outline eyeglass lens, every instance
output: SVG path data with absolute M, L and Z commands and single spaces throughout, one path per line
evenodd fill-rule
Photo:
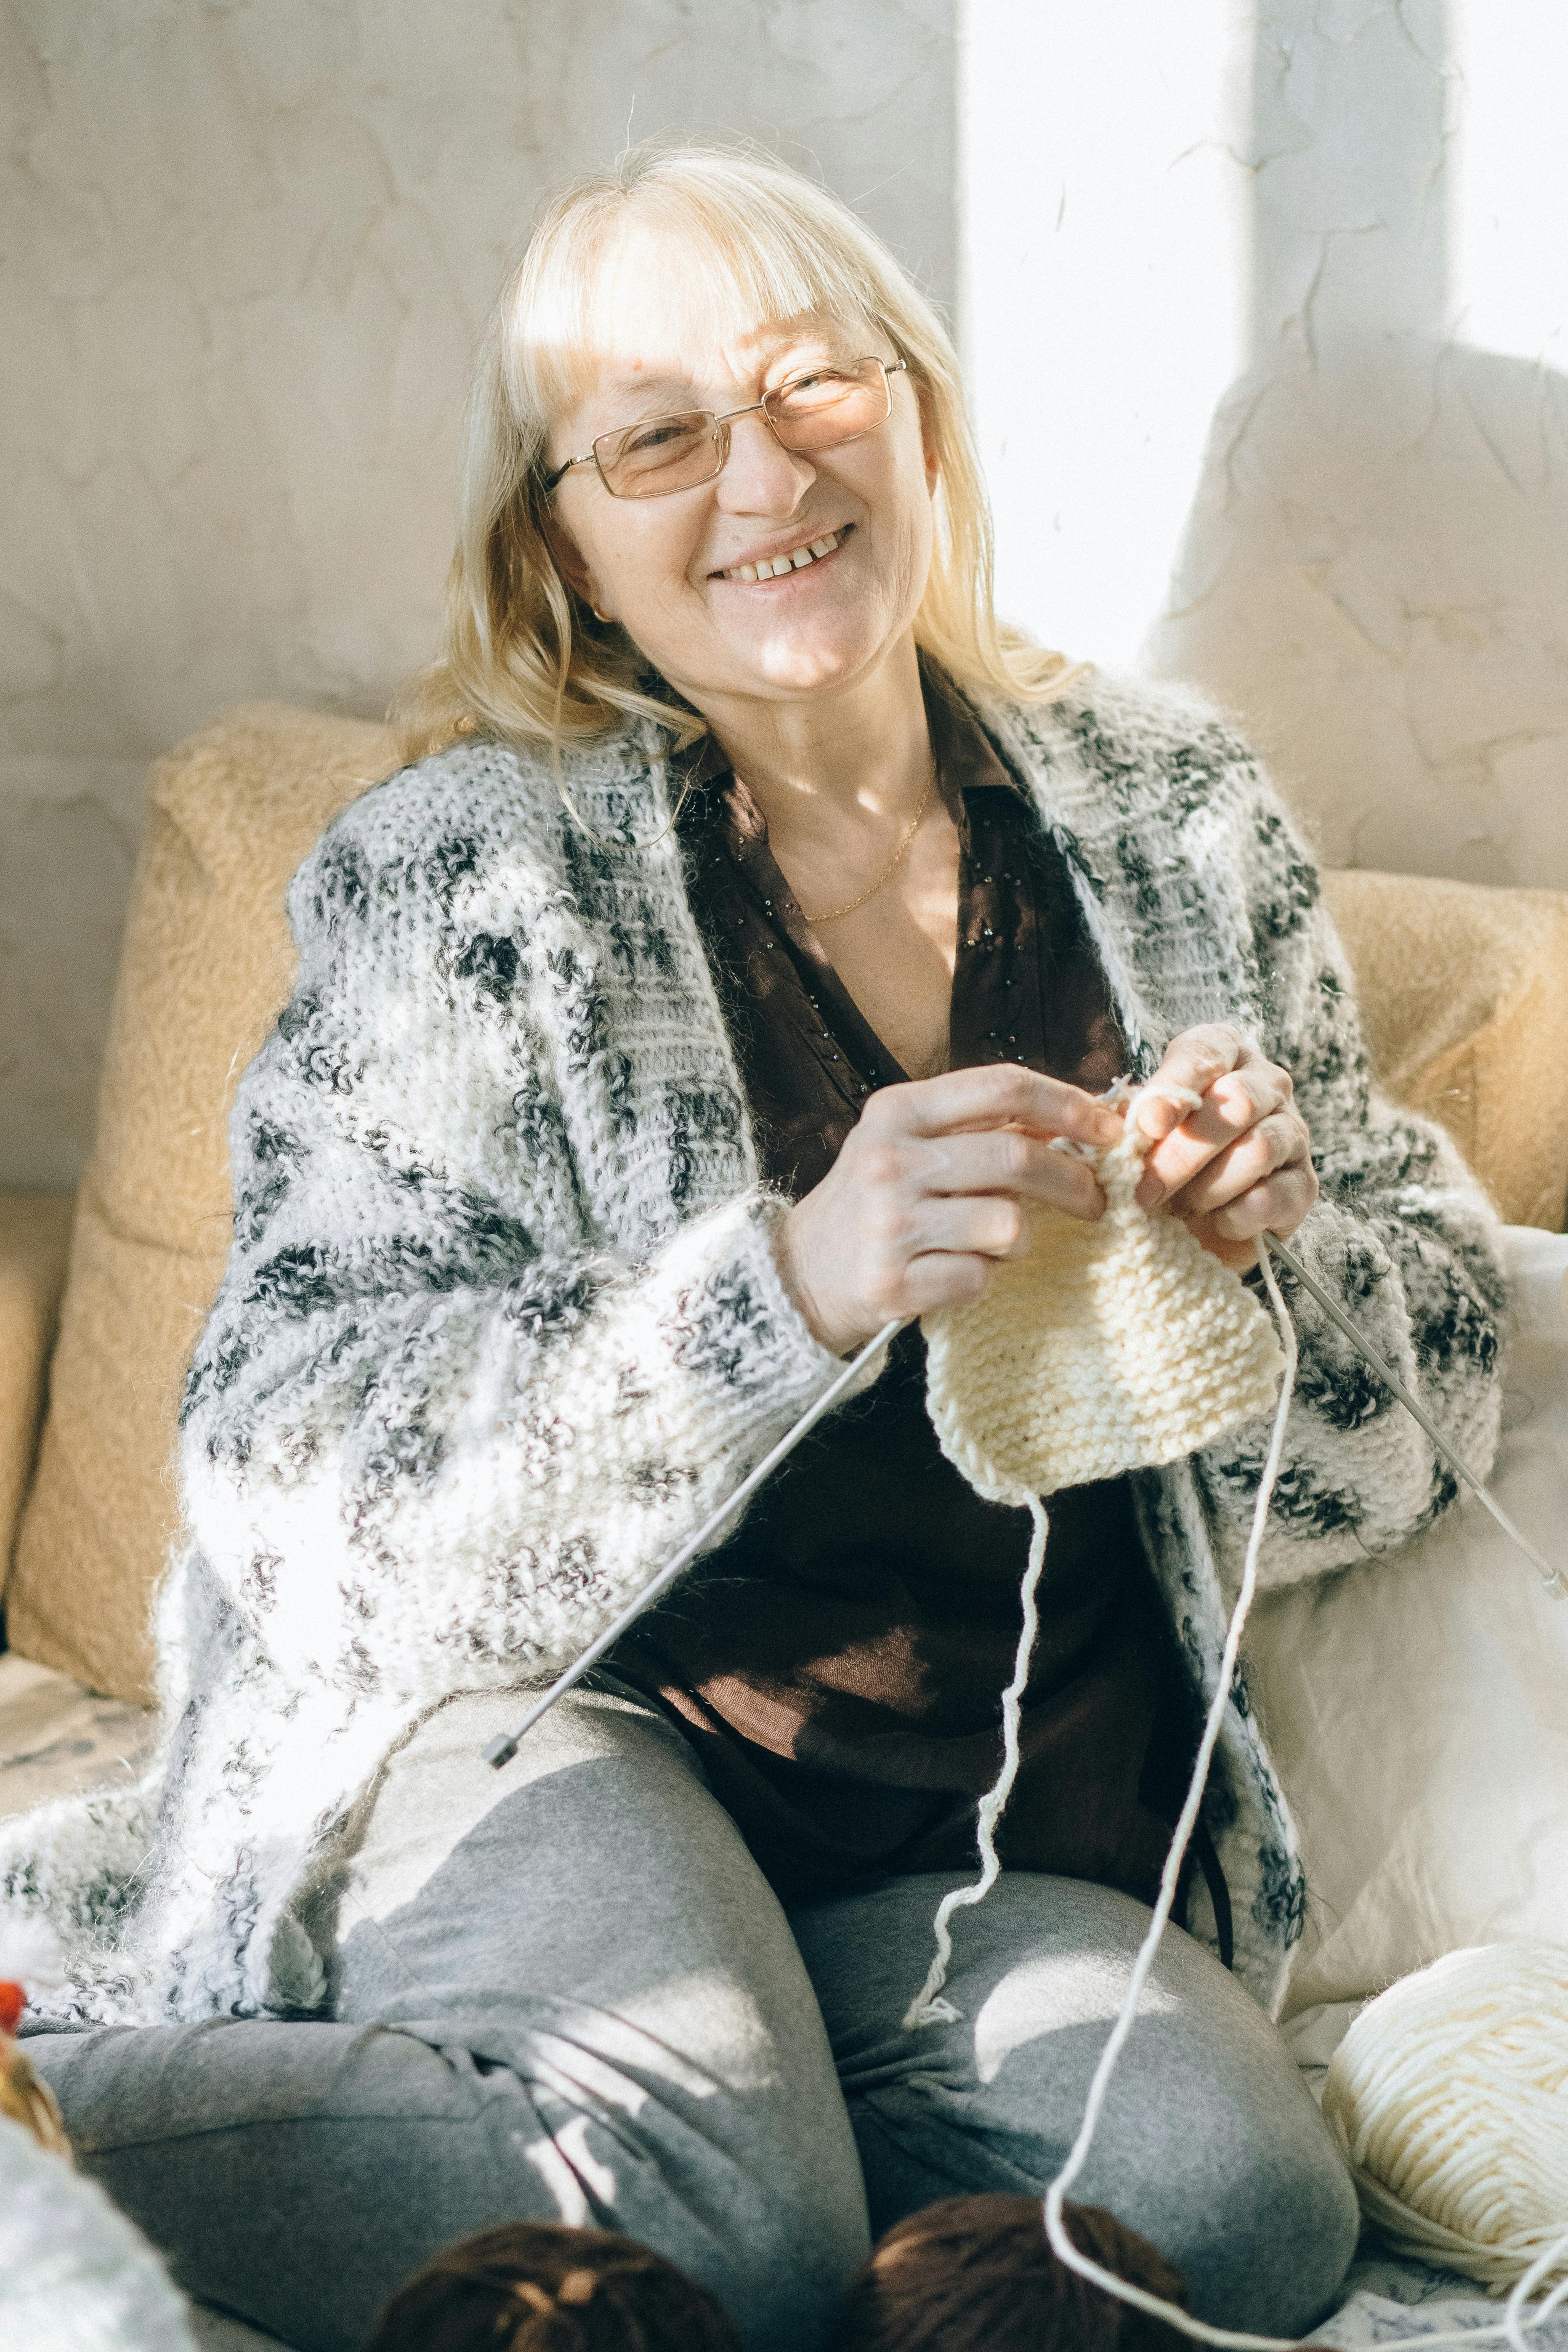
M 723 425 L 712 412 L 696 410 L 650 419 L 595 439 L 592 449 L 602 478 L 615 496 L 625 498 L 657 496 L 711 479 L 722 467 L 725 451 Z M 805 373 L 766 394 L 760 404 L 784 446 L 802 452 L 845 443 L 874 429 L 890 414 L 890 389 L 882 362 L 872 358 L 844 368 Z

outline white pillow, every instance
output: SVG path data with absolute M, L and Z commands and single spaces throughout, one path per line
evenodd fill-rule
M 1312 2038 L 1305 2011 L 1360 2000 L 1449 1950 L 1515 1937 L 1568 1943 L 1568 1600 L 1549 1597 L 1532 1567 L 1469 1496 L 1430 1534 L 1364 1567 L 1259 1596 L 1248 1634 L 1249 1685 L 1300 1836 L 1310 1896 L 1309 1923 L 1294 1960 L 1283 2011 Z M 1505 1395 L 1504 1434 L 1490 1484 L 1503 1507 L 1568 1582 L 1568 1237 L 1509 1226 L 1504 1232 L 1516 1333 Z

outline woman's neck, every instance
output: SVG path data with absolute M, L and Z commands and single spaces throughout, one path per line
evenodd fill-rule
M 737 774 L 751 791 L 767 823 L 775 853 L 787 862 L 790 850 L 830 838 L 845 845 L 855 835 L 877 835 L 912 814 L 930 782 L 931 751 L 916 649 L 911 633 L 888 654 L 875 670 L 839 692 L 789 701 L 725 699 L 704 706 L 703 714 Z

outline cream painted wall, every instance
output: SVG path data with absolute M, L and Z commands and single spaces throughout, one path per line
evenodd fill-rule
M 821 170 L 945 299 L 953 289 L 952 0 L 5 0 L 0 9 L 0 1187 L 71 1183 L 90 1144 L 98 1063 L 148 759 L 237 698 L 267 696 L 376 715 L 398 677 L 431 650 L 450 541 L 457 421 L 471 341 L 510 249 L 545 189 L 638 135 L 671 129 L 745 131 Z

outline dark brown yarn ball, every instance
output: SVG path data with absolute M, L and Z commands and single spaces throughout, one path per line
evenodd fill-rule
M 624 2236 L 561 2225 L 519 2222 L 477 2233 L 445 2249 L 399 2287 L 376 2322 L 363 2352 L 741 2352 L 733 2328 L 716 2299 L 653 2250 Z
M 1046 2234 L 1040 2200 L 992 2193 L 951 2199 L 906 2218 L 884 2235 L 846 2294 L 831 2352 L 1166 2352 L 1187 2342 L 1171 2325 L 1133 2309 L 1067 2268 L 1056 2256 Z M 1155 2249 L 1105 2209 L 1065 2204 L 1063 2220 L 1072 2244 L 1101 2267 L 1184 2308 L 1186 2282 Z

